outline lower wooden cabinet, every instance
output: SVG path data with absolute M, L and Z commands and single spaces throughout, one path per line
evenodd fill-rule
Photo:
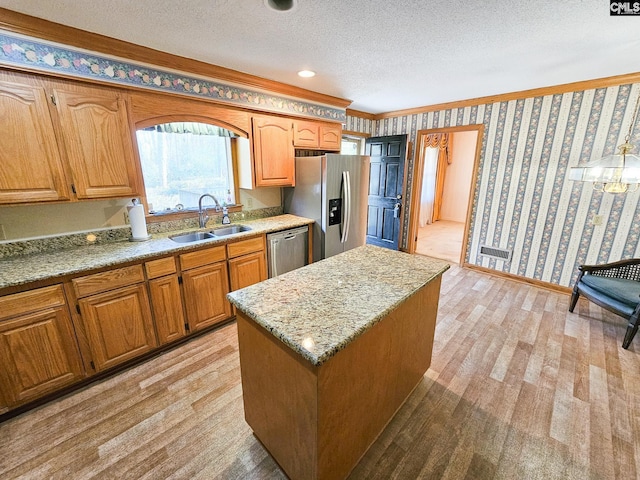
M 5 405 L 11 407 L 24 403 L 60 389 L 81 379 L 84 375 L 78 345 L 63 291 L 61 285 L 56 285 L 0 298 L 0 396 Z
M 266 238 L 264 235 L 252 238 L 228 244 L 227 248 L 230 282 L 232 291 L 249 286 L 267 279 L 266 248 Z
M 157 346 L 146 288 L 144 284 L 137 284 L 90 296 L 79 300 L 79 305 L 96 372 L 103 370 L 146 353 Z
M 234 258 L 229 260 L 229 270 L 231 291 L 237 290 L 249 286 L 267 279 L 267 271 L 264 251 L 260 251 Z
M 158 340 L 161 345 L 172 342 L 181 338 L 187 334 L 183 309 L 183 304 L 175 258 L 171 256 L 145 262 L 145 270 L 147 275 L 152 309 Z
M 177 341 L 189 334 L 228 320 L 233 316 L 232 308 L 226 297 L 227 293 L 266 280 L 267 274 L 265 234 L 219 245 L 71 278 L 64 283 L 0 297 L 0 414 L 64 388 L 85 378 L 141 356 L 163 345 Z
M 227 265 L 226 261 L 191 269 L 183 273 L 183 279 L 184 293 L 188 323 L 191 331 L 195 331 L 226 320 L 231 316 L 231 306 L 226 298 L 229 288 Z
M 178 340 L 186 335 L 185 322 L 183 313 L 182 300 L 179 282 L 177 274 L 155 279 L 149 281 L 149 288 L 151 299 L 152 309 L 159 343 L 163 344 Z

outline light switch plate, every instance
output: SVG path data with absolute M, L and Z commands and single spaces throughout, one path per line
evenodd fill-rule
M 0 224 L 0 240 L 6 240 L 6 234 L 4 229 L 4 225 Z
M 598 214 L 594 214 L 592 218 L 591 224 L 594 226 L 598 226 L 602 225 L 603 221 L 603 216 Z

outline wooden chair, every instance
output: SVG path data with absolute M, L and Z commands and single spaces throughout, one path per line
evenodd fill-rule
M 640 259 L 630 259 L 601 265 L 582 265 L 578 267 L 579 274 L 572 294 L 569 311 L 573 311 L 580 295 L 582 295 L 594 303 L 628 320 L 628 327 L 622 345 L 624 349 L 628 348 L 638 329 L 640 322 Z

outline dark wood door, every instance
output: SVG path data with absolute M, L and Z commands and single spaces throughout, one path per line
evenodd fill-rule
M 402 208 L 404 172 L 406 156 L 407 140 L 407 135 L 394 135 L 396 136 L 373 137 L 367 139 L 365 153 L 371 157 L 368 204 L 367 228 L 366 243 L 397 250 L 399 246 Z

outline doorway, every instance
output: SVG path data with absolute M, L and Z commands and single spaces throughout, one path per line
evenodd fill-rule
M 483 125 L 466 126 L 424 130 L 420 130 L 417 135 L 417 146 L 412 187 L 411 211 L 409 221 L 408 252 L 426 255 L 460 264 L 464 261 L 471 218 L 471 207 L 474 196 L 475 184 L 479 162 Z

